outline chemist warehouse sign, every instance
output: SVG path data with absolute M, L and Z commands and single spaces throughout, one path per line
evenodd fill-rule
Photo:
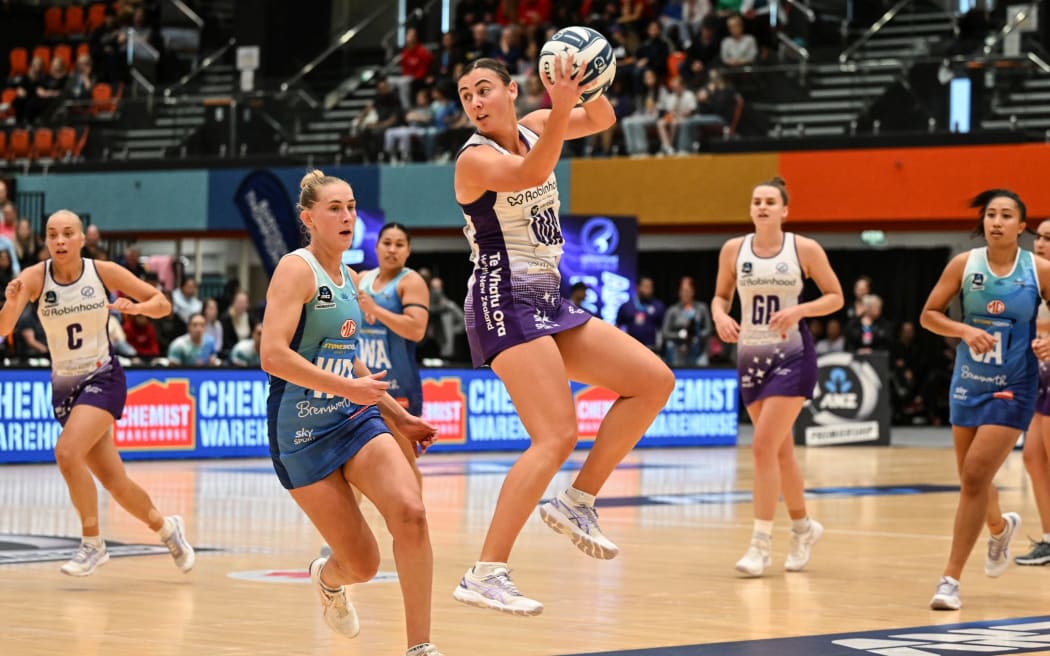
M 256 370 L 128 370 L 128 399 L 123 417 L 115 425 L 115 441 L 125 459 L 264 457 L 268 455 L 266 408 L 268 389 L 266 375 Z M 528 437 L 501 382 L 488 370 L 425 370 L 424 375 L 424 417 L 439 429 L 439 441 L 431 451 L 521 450 L 528 446 Z M 680 370 L 670 399 L 641 442 L 641 446 L 735 445 L 737 432 L 738 394 L 734 370 Z M 0 463 L 51 461 L 60 426 L 53 420 L 49 372 L 42 370 L 0 370 Z M 607 390 L 573 384 L 582 447 L 592 441 L 602 418 L 616 398 Z

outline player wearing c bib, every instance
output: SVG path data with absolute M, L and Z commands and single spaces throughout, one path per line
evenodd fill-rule
M 310 236 L 309 245 L 282 258 L 271 277 L 261 339 L 261 363 L 271 380 L 268 416 L 271 454 L 278 478 L 330 546 L 331 556 L 316 558 L 308 567 L 322 603 L 322 615 L 331 629 L 349 639 L 360 632 L 359 620 L 345 590 L 349 585 L 370 580 L 378 569 L 380 557 L 377 541 L 362 514 L 351 484 L 374 503 L 393 537 L 393 548 L 404 605 L 409 656 L 441 656 L 429 639 L 433 560 L 426 516 L 419 485 L 379 412 L 407 439 L 421 443 L 424 450 L 432 440 L 436 429 L 409 413 L 388 394 L 383 372 L 372 374 L 360 357 L 360 329 L 362 318 L 350 272 L 342 265 L 342 254 L 350 247 L 357 218 L 354 192 L 344 180 L 312 170 L 300 184 L 299 216 Z
M 939 335 L 960 339 L 950 391 L 952 433 L 961 486 L 949 559 L 929 605 L 936 610 L 960 609 L 959 579 L 984 522 L 990 531 L 984 571 L 990 578 L 1002 575 L 1010 564 L 1009 543 L 1022 522 L 1018 513 L 1001 513 L 993 479 L 1033 415 L 1037 391 L 1037 358 L 1050 358 L 1050 340 L 1034 339 L 1037 308 L 1050 292 L 1050 263 L 1019 247 L 1019 238 L 1026 228 L 1026 207 L 1018 195 L 1008 189 L 993 189 L 980 193 L 970 204 L 981 211 L 974 234 L 983 236 L 987 246 L 959 254 L 949 262 L 922 310 L 921 325 Z M 944 309 L 961 293 L 963 316 L 961 322 L 949 318 Z
M 843 296 L 840 284 L 821 246 L 813 240 L 782 231 L 788 212 L 788 196 L 784 180 L 776 177 L 753 187 L 750 212 L 755 229 L 753 234 L 728 240 L 721 250 L 715 295 L 711 304 L 712 318 L 721 341 L 739 344 L 737 357 L 741 396 L 754 426 L 752 449 L 754 461 L 754 522 L 750 545 L 742 558 L 736 562 L 736 570 L 747 576 L 760 576 L 771 564 L 773 520 L 778 499 L 782 494 L 792 521 L 791 544 L 784 566 L 787 571 L 801 571 L 810 559 L 812 547 L 822 535 L 823 525 L 807 516 L 803 477 L 795 457 L 791 429 L 806 399 L 812 398 L 816 378 L 816 358 L 812 339 L 804 320 L 809 317 L 823 316 L 842 308 Z M 803 304 L 801 298 L 805 277 L 813 278 L 823 295 Z M 740 294 L 741 320 L 739 325 L 728 314 L 735 293 Z
M 80 257 L 85 237 L 80 217 L 66 210 L 59 210 L 48 218 L 45 241 L 51 258 L 25 269 L 5 289 L 6 302 L 0 312 L 0 335 L 8 335 L 28 302 L 37 302 L 37 312 L 46 334 L 52 362 L 52 400 L 55 416 L 62 428 L 55 446 L 55 457 L 81 521 L 82 543 L 71 559 L 60 570 L 72 576 L 88 576 L 110 558 L 101 535 L 95 478 L 125 510 L 150 527 L 167 547 L 180 571 L 187 572 L 194 566 L 195 554 L 184 535 L 183 520 L 178 516 L 162 517 L 145 491 L 127 475 L 113 439 L 114 422 L 122 417 L 127 391 L 124 373 L 112 351 L 107 328 L 110 311 L 159 318 L 171 313 L 171 305 L 159 291 L 117 264 Z M 111 305 L 108 301 L 109 289 L 124 294 Z

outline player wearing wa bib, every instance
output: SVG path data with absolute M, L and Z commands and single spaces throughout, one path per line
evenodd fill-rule
M 470 279 L 464 309 L 465 322 L 474 366 L 481 367 L 506 348 L 546 335 L 551 335 L 582 325 L 591 317 L 589 313 L 561 297 L 561 278 L 558 266 L 564 243 L 559 220 L 560 204 L 555 176 L 553 171 L 541 186 L 514 192 L 487 191 L 475 201 L 461 205 L 467 225 L 463 230 L 471 247 L 474 270 Z M 504 154 L 509 153 L 495 141 L 476 133 L 466 143 L 461 151 L 473 147 L 491 147 Z M 518 137 L 530 149 L 540 137 L 519 123 Z
M 360 406 L 347 399 L 308 389 L 271 375 L 268 404 L 270 452 L 278 478 L 287 490 L 318 482 L 343 465 L 373 438 L 389 431 L 375 406 Z M 360 351 L 359 330 L 361 319 L 355 289 L 348 273 L 344 273 L 342 283 L 334 282 L 307 249 L 299 249 L 285 257 L 300 257 L 308 263 L 313 271 L 317 291 L 302 308 L 297 328 L 290 346 L 304 358 L 325 370 L 348 377 L 353 377 L 353 364 Z
M 750 234 L 743 239 L 736 263 L 737 286 L 741 307 L 741 317 L 737 359 L 741 393 L 745 406 L 767 397 L 775 396 L 812 398 L 817 378 L 816 357 L 812 338 L 805 323 L 801 320 L 784 335 L 771 331 L 768 325 L 771 316 L 778 311 L 798 304 L 803 290 L 804 278 L 793 233 L 785 232 L 782 247 L 776 255 L 764 258 L 756 255 L 752 247 L 754 235 Z
M 44 280 L 38 302 L 37 313 L 46 334 L 52 365 L 52 402 L 56 420 L 64 426 L 74 405 L 85 404 L 106 410 L 118 421 L 122 415 L 127 392 L 124 372 L 113 355 L 107 327 L 109 312 L 107 308 L 108 292 L 98 274 L 93 260 L 84 258 L 80 279 L 67 285 L 55 281 L 50 260 L 46 260 Z
M 385 370 L 389 373 L 383 379 L 391 384 L 387 391 L 413 415 L 422 416 L 422 391 L 418 366 L 415 355 L 416 344 L 397 334 L 380 321 L 373 323 L 364 323 L 359 326 L 361 345 L 361 357 L 369 369 L 374 372 Z M 380 290 L 375 290 L 374 285 L 381 269 L 377 268 L 365 273 L 360 282 L 361 289 L 372 295 L 378 305 L 396 314 L 403 314 L 404 308 L 398 289 L 399 282 L 413 270 L 406 267 Z
M 974 354 L 964 342 L 959 342 L 951 385 L 950 420 L 953 425 L 962 426 L 1000 425 L 1026 430 L 1034 412 L 1039 380 L 1039 366 L 1031 347 L 1035 332 L 1035 320 L 1041 300 L 1034 258 L 1030 251 L 1019 249 L 1013 268 L 1007 275 L 1000 277 L 991 272 L 987 260 L 987 247 L 970 250 L 962 281 L 963 322 L 986 331 L 996 337 L 995 347 L 983 354 Z

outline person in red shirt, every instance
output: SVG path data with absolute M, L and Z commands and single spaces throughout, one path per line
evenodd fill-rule
M 128 343 L 136 352 L 138 356 L 144 359 L 160 357 L 160 350 L 155 328 L 151 320 L 143 315 L 130 315 L 125 318 L 123 327 Z
M 405 35 L 405 44 L 401 54 L 401 64 L 402 76 L 409 79 L 411 94 L 402 93 L 402 104 L 406 107 L 411 106 L 410 99 L 414 97 L 420 89 L 426 85 L 433 61 L 433 55 L 427 47 L 420 43 L 417 30 L 409 27 Z

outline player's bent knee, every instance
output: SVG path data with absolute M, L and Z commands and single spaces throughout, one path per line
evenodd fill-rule
M 403 504 L 388 521 L 389 528 L 394 535 L 408 536 L 425 534 L 428 530 L 428 525 L 425 507 L 420 499 L 415 499 L 410 502 Z
M 67 470 L 84 463 L 84 454 L 80 450 L 66 445 L 60 440 L 55 447 L 54 451 L 56 463 L 60 470 Z

